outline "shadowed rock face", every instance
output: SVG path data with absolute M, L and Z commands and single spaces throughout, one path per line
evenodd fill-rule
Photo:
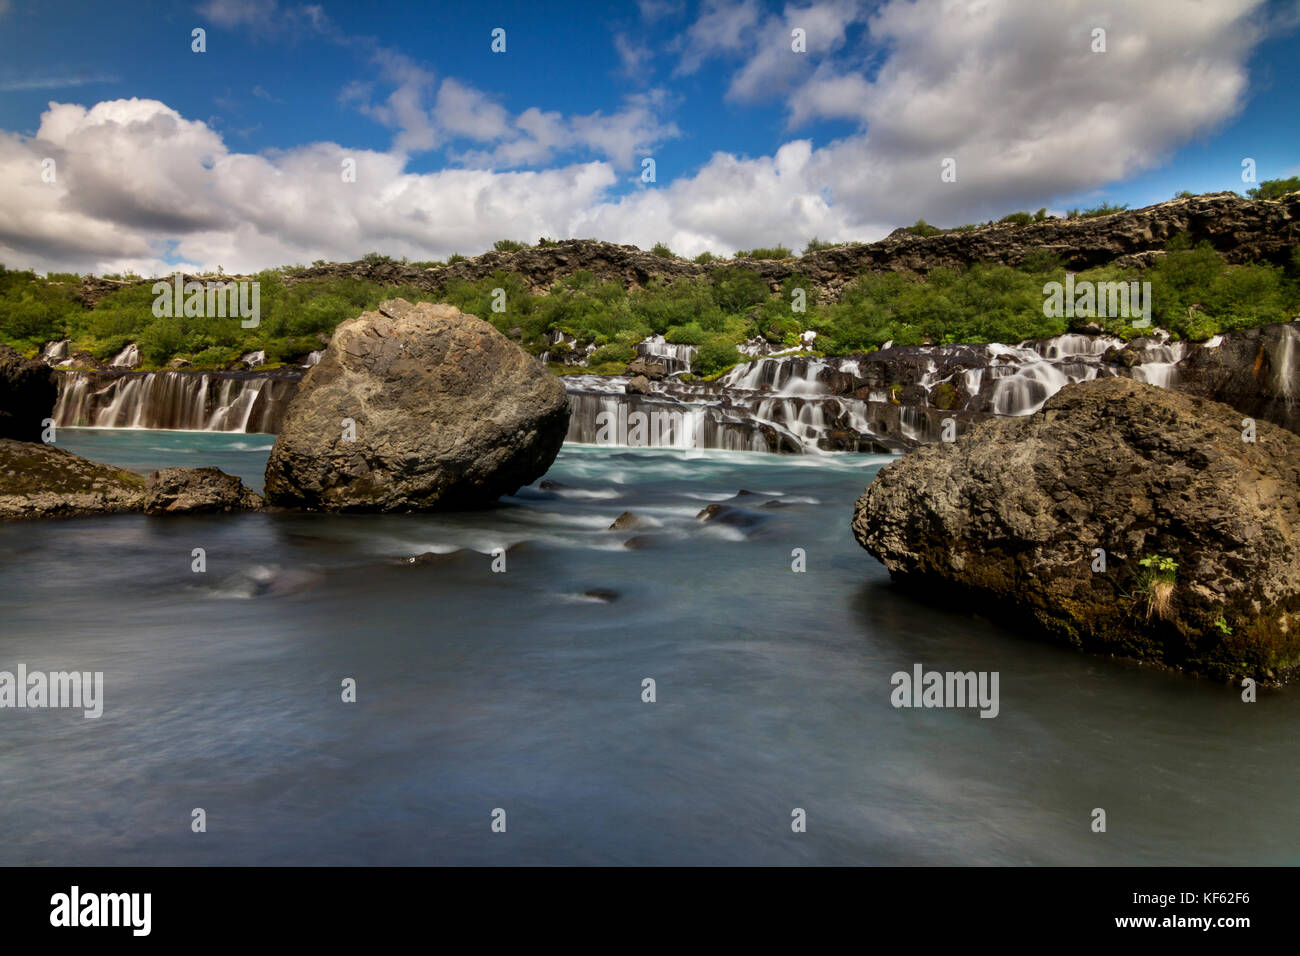
M 238 477 L 227 474 L 215 467 L 188 468 L 174 467 L 159 470 L 148 476 L 143 507 L 147 514 L 189 514 L 224 512 L 259 509 L 262 505 L 262 498 L 245 487 Z
M 320 362 L 308 372 L 288 410 L 267 464 L 266 497 L 273 504 L 322 510 L 411 511 L 481 506 L 541 477 L 557 455 L 567 429 L 569 408 L 563 383 L 489 324 L 448 305 L 413 304 L 398 298 L 339 326 Z M 355 438 L 349 442 L 344 419 L 354 422 Z
M 1240 412 L 1214 402 L 1116 377 L 1067 386 L 1030 417 L 984 421 L 955 443 L 931 445 L 883 468 L 856 505 L 852 528 L 861 545 L 883 562 L 897 581 L 944 587 L 984 611 L 1028 618 L 1054 638 L 1088 649 L 1156 661 L 1213 676 L 1293 674 L 1300 659 L 1300 436 L 1260 422 L 1255 443 L 1243 442 Z M 1140 560 L 1157 555 L 1174 559 L 1173 589 L 1164 589 Z M 1105 570 L 1094 571 L 1095 549 L 1105 549 Z
M 96 462 L 43 443 L 0 439 L 0 519 L 50 518 L 138 511 L 142 509 L 145 495 L 145 479 L 135 473 Z
M 43 428 L 42 421 L 51 415 L 57 395 L 57 387 L 54 383 L 49 368 L 41 362 L 26 359 L 14 349 L 0 344 L 0 438 L 31 442 L 40 442 Z
M 1273 422 L 1300 434 L 1300 320 L 1290 323 L 1236 330 L 1219 337 L 1218 347 L 1195 346 L 1178 366 L 1172 384 L 1178 390 L 1228 404 L 1247 415 Z

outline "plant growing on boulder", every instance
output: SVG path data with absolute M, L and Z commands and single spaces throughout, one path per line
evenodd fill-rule
M 651 248 L 651 253 L 656 256 L 663 258 L 677 258 L 674 252 L 664 243 L 658 242 Z
M 1145 615 L 1148 620 L 1154 615 L 1162 619 L 1167 619 L 1171 609 L 1171 601 L 1175 586 L 1177 563 L 1173 558 L 1160 555 L 1148 555 L 1139 560 L 1139 565 L 1146 570 L 1139 576 L 1137 588 L 1137 599 L 1145 604 Z

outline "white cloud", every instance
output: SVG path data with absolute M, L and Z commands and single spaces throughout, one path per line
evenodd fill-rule
M 477 252 L 501 237 L 588 236 L 646 246 L 660 240 L 686 255 L 782 242 L 797 247 L 814 233 L 825 239 L 872 239 L 917 218 L 950 225 L 1053 200 L 1129 177 L 1234 116 L 1247 92 L 1246 60 L 1260 35 L 1253 25 L 1260 0 L 1154 0 L 1101 15 L 1083 1 L 890 2 L 874 11 L 868 29 L 882 59 L 873 76 L 854 68 L 847 44 L 813 59 L 809 71 L 770 88 L 795 124 L 819 117 L 850 121 L 851 132 L 832 142 L 787 141 L 770 156 L 745 157 L 719 151 L 694 173 L 674 176 L 660 163 L 660 183 L 624 193 L 641 152 L 681 132 L 660 119 L 669 99 L 662 91 L 630 97 L 615 112 L 568 116 L 534 107 L 512 116 L 493 99 L 456 80 L 442 79 L 400 55 L 384 54 L 384 78 L 396 88 L 378 104 L 362 85 L 344 95 L 398 131 L 392 151 L 378 153 L 324 142 L 261 155 L 241 153 L 209 126 L 153 100 L 117 100 L 86 107 L 52 102 L 34 138 L 0 132 L 0 179 L 12 185 L 0 196 L 0 262 L 45 268 L 166 273 L 165 250 L 199 266 L 244 270 L 317 258 L 348 259 L 372 249 L 419 259 Z M 475 144 L 459 161 L 479 168 L 409 173 L 407 151 L 457 141 Z M 760 53 L 724 42 L 695 53 L 733 56 L 740 76 Z M 705 9 L 711 22 L 752 23 L 743 3 Z M 1089 31 L 1096 25 L 1108 30 L 1108 53 L 1091 53 Z M 47 156 L 58 162 L 58 182 L 41 183 L 39 162 Z M 357 160 L 357 183 L 342 183 L 339 164 L 348 156 Z M 958 182 L 940 182 L 940 161 L 957 159 Z M 559 160 L 568 164 L 538 171 L 505 171 Z

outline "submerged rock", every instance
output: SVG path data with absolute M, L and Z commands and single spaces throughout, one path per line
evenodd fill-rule
M 336 511 L 420 511 L 484 505 L 541 477 L 555 458 L 567 430 L 569 407 L 563 383 L 488 323 L 446 304 L 412 303 L 397 298 L 339 326 L 319 363 L 309 370 L 288 410 L 267 464 L 267 500 L 278 505 Z
M 611 524 L 608 530 L 630 530 L 645 527 L 647 523 L 640 517 L 629 511 L 623 511 Z
M 883 468 L 857 503 L 852 526 L 858 541 L 901 582 L 946 587 L 986 614 L 1005 612 L 1035 622 L 1056 639 L 1090 650 L 1160 662 L 1214 676 L 1294 671 L 1300 659 L 1300 437 L 1261 421 L 1254 442 L 1244 441 L 1240 412 L 1217 403 L 1117 377 L 1066 386 L 1032 417 L 988 420 L 954 443 L 933 444 Z
M 51 416 L 57 395 L 57 389 L 48 366 L 41 362 L 27 359 L 15 350 L 0 344 L 0 438 L 31 442 L 40 442 L 42 435 L 44 419 Z
M 225 512 L 260 509 L 263 504 L 262 498 L 246 487 L 238 477 L 227 474 L 215 467 L 188 468 L 172 467 L 153 472 L 147 477 L 143 507 L 147 514 L 173 514 Z
M 64 517 L 141 511 L 145 498 L 145 478 L 135 473 L 90 460 L 47 444 L 6 439 L 0 439 L 0 519 L 18 519 Z

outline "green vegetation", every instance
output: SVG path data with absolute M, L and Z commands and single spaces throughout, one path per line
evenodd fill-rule
M 835 248 L 838 244 L 831 242 L 820 241 L 815 235 L 807 243 L 802 253 L 805 256 L 817 252 Z
M 658 242 L 651 248 L 651 254 L 664 258 L 676 258 L 676 256 L 668 246 L 662 242 Z
M 1143 557 L 1138 563 L 1145 570 L 1139 575 L 1137 587 L 1138 606 L 1144 606 L 1147 620 L 1154 615 L 1163 619 L 1168 618 L 1171 611 L 1171 601 L 1175 586 L 1177 563 L 1173 558 L 1156 554 Z
M 533 293 L 520 275 L 503 267 L 476 281 L 450 280 L 434 290 L 340 276 L 297 277 L 300 266 L 269 269 L 251 277 L 260 283 L 260 325 L 246 330 L 237 318 L 154 317 L 152 283 L 128 275 L 91 310 L 81 301 L 81 276 L 0 269 L 0 340 L 32 356 L 48 341 L 71 339 L 71 347 L 106 361 L 132 341 L 139 345 L 146 368 L 158 368 L 176 356 L 199 367 L 220 367 L 248 351 L 265 350 L 269 365 L 294 361 L 317 349 L 338 323 L 393 297 L 447 301 L 488 321 L 507 334 L 518 327 L 524 349 L 561 356 L 566 347 L 549 345 L 554 330 L 573 336 L 582 347 L 596 346 L 589 368 L 604 372 L 621 371 L 638 340 L 662 333 L 670 343 L 696 345 L 698 374 L 711 377 L 742 359 L 735 346 L 758 335 L 782 347 L 796 347 L 803 330 L 817 331 L 816 348 L 824 355 L 876 349 L 890 339 L 897 345 L 1011 342 L 1059 334 L 1094 322 L 1125 340 L 1141 334 L 1127 318 L 1050 318 L 1043 316 L 1044 284 L 1063 281 L 1064 265 L 1050 250 L 1037 250 L 1016 267 L 981 262 L 962 268 L 935 268 L 924 278 L 904 273 L 864 274 L 842 288 L 837 301 L 819 301 L 811 278 L 794 273 L 774 291 L 754 267 L 703 253 L 693 261 L 709 268 L 699 278 L 654 278 L 632 291 L 583 270 L 558 280 L 547 294 Z M 1194 246 L 1180 234 L 1146 270 L 1102 266 L 1078 273 L 1076 282 L 1151 282 L 1153 322 L 1183 339 L 1198 341 L 1235 329 L 1288 321 L 1300 311 L 1300 246 L 1284 266 L 1262 263 L 1228 265 L 1207 245 Z M 1300 187 L 1300 179 L 1262 182 L 1252 193 L 1268 199 Z M 991 223 L 942 230 L 919 219 L 908 231 L 923 236 L 995 226 Z M 1046 209 L 1004 216 L 1002 223 L 1017 226 L 1046 219 Z M 778 247 L 737 253 L 754 258 L 793 258 L 789 249 Z M 1106 204 L 1070 215 L 1075 219 L 1111 214 L 1126 207 Z M 493 245 L 499 252 L 529 248 L 524 243 L 504 238 Z M 392 257 L 373 251 L 361 257 L 368 264 L 394 264 Z M 492 312 L 494 289 L 506 291 L 506 312 Z M 834 246 L 813 237 L 804 249 L 805 255 Z M 675 257 L 661 242 L 650 251 L 656 256 Z M 400 262 L 422 270 L 439 262 Z M 541 237 L 537 247 L 558 246 L 557 240 Z M 453 253 L 448 265 L 467 258 Z
M 1291 177 L 1287 179 L 1278 179 L 1262 181 L 1258 186 L 1248 190 L 1247 195 L 1252 198 L 1275 200 L 1280 198 L 1288 193 L 1300 190 L 1300 177 Z
M 735 258 L 770 259 L 782 259 L 791 258 L 793 254 L 789 249 L 783 246 L 778 246 L 769 248 L 756 248 L 748 251 L 740 250 L 736 252 Z
M 1098 206 L 1080 211 L 1077 207 L 1067 212 L 1067 219 L 1087 219 L 1110 215 L 1127 210 L 1128 204 L 1113 205 L 1108 202 L 1104 202 Z
M 493 246 L 494 251 L 501 252 L 516 252 L 528 248 L 528 244 L 525 242 L 507 239 L 496 240 Z

